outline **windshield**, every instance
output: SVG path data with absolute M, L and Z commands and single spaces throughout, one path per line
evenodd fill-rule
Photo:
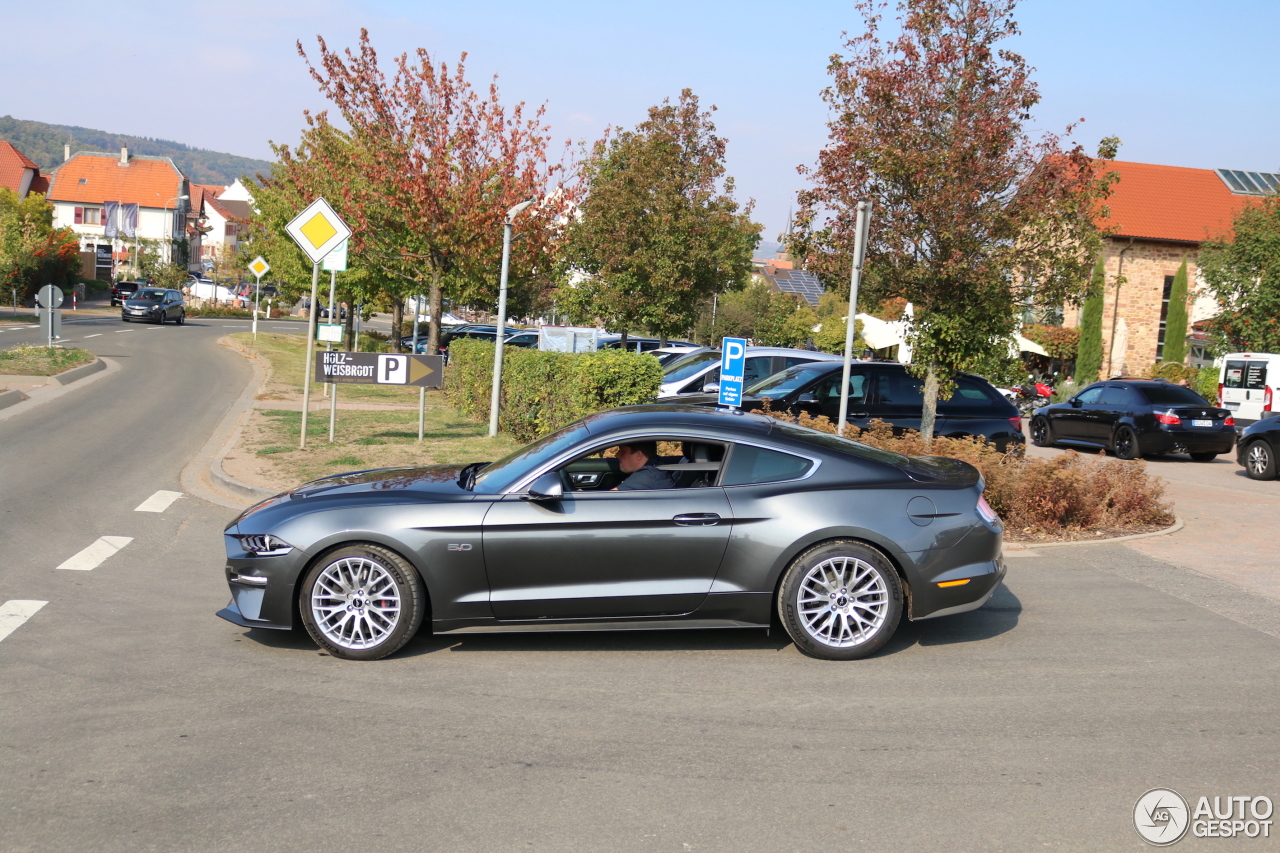
M 830 368 L 822 363 L 810 363 L 792 367 L 767 377 L 746 388 L 744 394 L 748 396 L 760 397 L 767 396 L 773 399 L 781 399 L 816 378 L 829 372 Z
M 1205 399 L 1187 387 L 1172 385 L 1151 385 L 1149 386 L 1140 386 L 1140 390 L 1149 403 L 1156 405 L 1182 405 L 1205 406 L 1210 405 Z
M 540 465 L 587 437 L 588 431 L 581 422 L 576 422 L 516 451 L 504 458 L 488 465 L 475 477 L 473 491 L 486 494 L 493 494 L 503 491 L 530 470 Z
M 165 294 L 164 290 L 141 289 L 136 292 L 132 298 L 138 300 L 159 301 L 163 299 Z
M 663 384 L 682 381 L 690 378 L 705 369 L 708 364 L 718 362 L 722 356 L 717 350 L 693 355 L 672 364 L 666 371 L 663 378 Z
M 782 421 L 774 421 L 771 430 L 806 443 L 850 455 L 896 466 L 902 466 L 910 462 L 909 457 L 895 452 L 883 450 L 829 433 L 824 432 Z

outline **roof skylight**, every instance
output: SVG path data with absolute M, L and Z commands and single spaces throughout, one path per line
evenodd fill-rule
M 1224 169 L 1218 169 L 1214 171 L 1234 194 L 1263 195 L 1274 193 L 1280 190 L 1280 174 Z

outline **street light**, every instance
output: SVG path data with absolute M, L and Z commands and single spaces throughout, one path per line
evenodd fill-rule
M 504 224 L 503 249 L 500 279 L 497 334 L 495 344 L 494 374 L 491 397 L 489 436 L 494 438 L 498 432 L 499 403 L 504 344 L 510 247 L 514 218 L 535 202 L 532 198 L 516 205 L 507 211 Z

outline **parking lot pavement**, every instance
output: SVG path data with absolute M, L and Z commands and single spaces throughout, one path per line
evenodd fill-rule
M 1234 451 L 1207 463 L 1198 463 L 1181 454 L 1147 458 L 1148 472 L 1164 479 L 1167 495 L 1185 526 L 1174 534 L 1133 541 L 1124 546 L 1142 553 L 1232 583 L 1244 589 L 1280 601 L 1280 549 L 1276 545 L 1276 531 L 1280 529 L 1280 481 L 1252 481 L 1235 461 Z M 1045 458 L 1077 451 L 1028 446 L 1028 456 Z

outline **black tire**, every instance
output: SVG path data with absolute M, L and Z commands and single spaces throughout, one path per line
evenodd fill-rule
M 396 652 L 417 633 L 428 609 L 425 590 L 417 571 L 401 557 L 388 549 L 369 543 L 357 543 L 326 552 L 309 567 L 299 588 L 299 609 L 306 631 L 320 647 L 335 657 L 352 660 L 376 660 Z M 319 622 L 327 617 L 340 620 L 323 626 Z M 376 588 L 352 585 L 369 583 L 384 584 Z M 345 577 L 352 581 L 348 586 L 334 579 Z M 370 633 L 366 639 L 362 632 L 366 627 Z M 388 597 L 394 591 L 395 599 Z
M 1274 450 L 1266 440 L 1258 439 L 1247 445 L 1243 451 L 1244 465 L 1247 474 L 1250 478 L 1258 480 L 1270 480 L 1276 478 L 1277 472 Z
M 1214 452 L 1194 452 L 1189 454 L 1192 460 L 1198 462 L 1211 462 L 1216 458 L 1218 454 Z
M 155 321 L 157 325 L 164 325 L 166 318 L 166 314 L 162 311 L 157 317 Z
M 1113 442 L 1113 452 L 1118 459 L 1129 460 L 1138 458 L 1141 454 L 1138 439 L 1130 427 L 1124 426 L 1117 430 Z
M 901 583 L 893 564 L 882 552 L 870 546 L 850 540 L 839 540 L 813 547 L 796 558 L 787 570 L 780 587 L 778 609 L 783 626 L 801 653 L 824 660 L 853 660 L 867 657 L 880 650 L 894 633 L 901 618 L 903 598 Z
M 1043 416 L 1036 416 L 1032 420 L 1030 427 L 1031 439 L 1034 445 L 1040 447 L 1051 447 L 1053 443 L 1051 435 L 1051 428 L 1048 419 Z
M 176 321 L 179 326 L 185 324 L 185 310 L 180 312 L 180 313 Z

